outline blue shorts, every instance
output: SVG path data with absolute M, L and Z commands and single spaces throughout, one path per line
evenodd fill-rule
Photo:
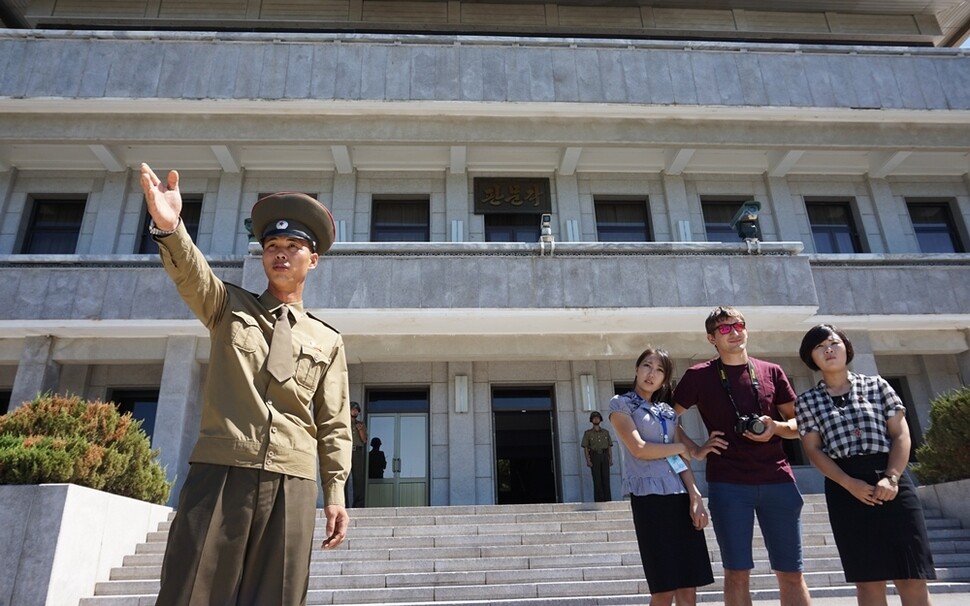
M 767 549 L 772 570 L 780 572 L 801 572 L 803 568 L 800 517 L 803 501 L 795 483 L 786 483 L 757 485 L 711 482 L 708 487 L 711 518 L 721 553 L 724 568 L 734 570 L 750 570 L 754 567 L 752 550 L 754 515 L 756 514 Z

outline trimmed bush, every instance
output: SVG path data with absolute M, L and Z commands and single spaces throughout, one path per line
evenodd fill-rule
M 940 395 L 931 402 L 930 419 L 930 426 L 925 435 L 925 442 L 916 452 L 919 462 L 913 465 L 913 471 L 923 484 L 933 484 L 970 478 L 970 408 L 970 387 L 965 386 L 957 390 Z
M 77 396 L 48 395 L 38 397 L 9 414 L 0 417 L 0 484 L 71 483 L 158 504 L 166 503 L 172 486 L 166 481 L 164 471 L 156 459 L 158 452 L 151 450 L 150 441 L 139 423 L 128 414 L 121 415 L 114 404 L 99 401 L 88 402 Z

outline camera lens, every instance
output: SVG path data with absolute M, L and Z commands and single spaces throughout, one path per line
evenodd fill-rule
M 766 430 L 766 426 L 761 420 L 760 418 L 753 418 L 748 421 L 748 431 L 754 434 L 759 435 L 763 434 Z

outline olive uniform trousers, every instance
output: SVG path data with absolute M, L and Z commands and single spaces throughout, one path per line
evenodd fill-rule
M 170 530 L 161 576 L 161 587 L 156 606 L 296 606 L 305 604 L 316 513 L 317 483 L 311 480 L 255 469 L 206 464 L 192 464 L 179 498 L 178 508 Z

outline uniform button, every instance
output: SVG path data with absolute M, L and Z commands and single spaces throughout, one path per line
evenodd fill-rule
M 272 427 L 270 431 L 274 434 L 277 433 L 278 429 L 276 427 Z
M 272 406 L 273 403 L 272 400 L 266 400 L 266 404 L 270 406 Z
M 275 452 L 271 451 L 269 452 L 268 453 L 268 457 L 272 457 L 275 456 Z

